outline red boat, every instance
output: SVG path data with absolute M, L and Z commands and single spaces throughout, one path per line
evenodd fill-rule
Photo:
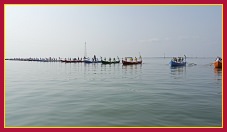
M 140 60 L 138 62 L 136 58 L 134 62 L 132 57 L 125 57 L 125 60 L 122 60 L 123 65 L 129 65 L 138 64 L 142 64 L 142 59 L 140 55 Z M 130 61 L 127 61 L 127 59 L 130 59 Z
M 217 68 L 222 68 L 222 62 L 220 61 L 215 61 L 214 63 L 214 67 Z
M 122 60 L 123 65 L 129 65 L 138 64 L 142 64 L 142 61 L 132 62 Z
M 221 57 L 217 57 L 214 63 L 213 63 L 215 68 L 222 68 L 222 58 Z

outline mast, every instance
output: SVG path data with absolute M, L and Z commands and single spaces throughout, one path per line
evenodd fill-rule
M 85 46 L 84 57 L 87 58 L 87 54 L 86 45 L 86 40 L 85 42 Z

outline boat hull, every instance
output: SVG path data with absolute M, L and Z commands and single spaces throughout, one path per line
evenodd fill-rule
M 110 61 L 101 61 L 102 64 L 113 64 L 120 63 L 120 61 L 108 62 Z
M 222 68 L 222 62 L 218 61 L 215 61 L 214 63 L 214 67 L 217 68 Z
M 92 63 L 101 63 L 101 61 L 94 61 L 84 60 L 84 63 L 89 63 L 87 64 Z
M 171 67 L 182 66 L 186 66 L 186 62 L 180 62 L 170 61 L 170 63 L 169 63 Z
M 130 62 L 122 60 L 123 65 L 131 65 L 138 64 L 142 64 L 142 61 Z
M 72 61 L 68 60 L 61 60 L 61 62 L 68 63 L 75 63 L 84 62 L 80 60 L 70 60 Z

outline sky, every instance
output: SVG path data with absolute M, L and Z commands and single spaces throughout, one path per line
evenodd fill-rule
M 83 57 L 85 53 L 85 43 L 86 41 L 87 56 L 91 57 L 95 55 L 105 57 L 114 57 L 139 56 L 140 53 L 143 57 L 169 57 L 186 55 L 192 57 L 211 57 L 222 56 L 222 5 L 199 5 L 195 6 L 177 5 L 161 5 L 157 6 L 151 5 L 138 5 L 134 6 L 126 5 L 117 5 L 113 6 L 107 5 L 33 5 L 7 5 L 5 8 L 5 58 L 21 57 L 25 58 L 30 57 L 78 57 Z

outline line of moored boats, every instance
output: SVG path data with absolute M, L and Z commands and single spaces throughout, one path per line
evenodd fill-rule
M 29 61 L 46 62 L 55 62 L 72 63 L 94 63 L 111 64 L 116 64 L 122 62 L 123 65 L 127 65 L 142 64 L 142 59 L 141 54 L 137 60 L 137 57 L 133 58 L 134 57 L 128 57 L 122 58 L 121 62 L 118 56 L 117 59 L 113 58 L 114 59 L 110 58 L 108 60 L 105 58 L 100 57 L 100 59 L 96 58 L 95 54 L 94 57 L 90 59 L 89 57 L 79 58 L 65 58 L 63 59 L 59 57 L 60 58 L 50 58 L 52 57 L 46 58 L 14 58 L 6 59 L 4 60 L 22 61 Z M 184 57 L 173 57 L 169 63 L 169 64 L 171 67 L 186 66 L 187 62 L 186 61 L 186 57 L 184 54 Z M 213 64 L 215 68 L 222 68 L 222 59 L 221 57 L 217 57 L 215 61 L 211 64 Z
M 28 61 L 45 62 L 55 62 L 72 63 L 95 63 L 110 64 L 114 64 L 119 63 L 121 62 L 118 56 L 117 59 L 113 58 L 114 59 L 110 58 L 107 60 L 105 57 L 103 60 L 101 56 L 100 59 L 96 58 L 95 54 L 94 57 L 90 59 L 89 57 L 79 58 L 80 57 L 76 58 L 65 58 L 63 59 L 59 57 L 60 58 L 50 58 L 52 57 L 46 58 L 30 58 L 32 57 L 28 58 L 12 58 L 6 59 L 4 60 L 21 61 Z M 123 59 L 122 57 L 122 64 L 124 65 L 141 64 L 142 64 L 142 57 L 140 56 L 138 60 L 136 56 L 133 60 L 133 57 L 126 57 Z

